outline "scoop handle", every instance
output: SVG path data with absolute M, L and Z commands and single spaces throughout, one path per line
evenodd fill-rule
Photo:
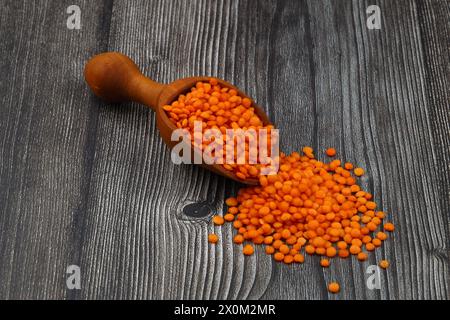
M 107 52 L 92 57 L 87 63 L 84 70 L 85 79 L 92 91 L 99 97 L 109 102 L 121 102 L 134 101 L 146 105 L 156 111 L 159 97 L 165 85 L 156 82 L 144 76 L 140 71 L 136 64 L 128 57 L 120 53 L 114 52 Z

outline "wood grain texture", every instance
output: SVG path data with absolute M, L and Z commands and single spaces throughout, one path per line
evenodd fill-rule
M 366 9 L 373 1 L 290 1 L 178 0 L 81 2 L 82 30 L 72 31 L 65 28 L 65 9 L 71 2 L 37 1 L 33 3 L 2 0 L 0 18 L 0 71 L 7 76 L 0 79 L 1 118 L 0 126 L 0 298 L 111 299 L 449 299 L 449 144 L 449 1 L 375 1 L 382 11 L 382 30 L 366 29 Z M 333 261 L 331 269 L 321 269 L 318 258 L 309 257 L 304 265 L 288 266 L 275 263 L 258 247 L 257 254 L 246 258 L 232 241 L 232 227 L 216 228 L 209 223 L 212 215 L 223 210 L 223 198 L 236 192 L 240 186 L 194 166 L 175 166 L 156 129 L 154 113 L 136 104 L 108 105 L 94 98 L 82 80 L 82 67 L 89 56 L 105 50 L 122 52 L 135 60 L 145 74 L 162 83 L 193 75 L 213 75 L 234 83 L 256 99 L 280 129 L 282 150 L 290 152 L 311 144 L 319 153 L 332 145 L 344 159 L 358 164 L 368 171 L 362 182 L 398 227 L 392 237 L 364 264 L 351 259 Z M 382 274 L 382 290 L 369 290 L 366 286 L 366 267 L 384 258 L 390 259 L 392 267 Z M 82 274 L 81 290 L 66 290 L 66 266 L 79 264 Z M 196 202 L 209 204 L 211 211 L 208 217 L 196 218 L 183 215 L 183 206 Z M 343 287 L 340 295 L 329 295 L 325 284 L 336 279 Z M 222 241 L 216 246 L 207 245 L 207 234 L 215 230 Z
M 79 222 L 85 213 L 84 206 L 83 189 L 89 178 L 85 176 L 86 160 L 86 145 L 90 138 L 91 119 L 99 112 L 88 103 L 92 99 L 81 79 L 85 60 L 97 51 L 106 50 L 100 46 L 105 32 L 102 28 L 104 6 L 86 2 L 79 4 L 91 13 L 91 17 L 84 17 L 82 30 L 72 31 L 66 28 L 66 8 L 72 3 L 68 1 L 1 1 L 0 17 L 0 68 L 1 72 L 0 89 L 1 104 L 0 133 L 0 299 L 65 298 L 67 293 L 65 283 L 67 265 L 76 264 L 80 231 Z
M 450 207 L 450 138 L 450 37 L 450 23 L 448 17 L 450 14 L 450 6 L 448 1 L 426 1 L 428 2 L 416 1 L 420 26 L 424 62 L 425 66 L 425 89 L 427 96 L 427 101 L 430 107 L 429 111 L 433 141 L 438 142 L 430 144 L 435 150 L 436 161 L 437 165 L 436 169 L 439 182 L 438 187 L 439 199 L 442 207 L 447 213 L 444 218 L 448 226 L 450 223 L 449 219 Z M 449 249 L 447 246 L 447 254 Z

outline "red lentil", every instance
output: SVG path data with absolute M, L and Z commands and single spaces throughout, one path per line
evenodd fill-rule
M 329 284 L 328 288 L 329 292 L 334 293 L 338 293 L 340 291 L 340 287 L 338 283 L 337 282 L 333 282 Z

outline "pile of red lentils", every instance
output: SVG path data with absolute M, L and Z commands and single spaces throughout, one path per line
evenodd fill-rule
M 330 266 L 330 259 L 335 257 L 346 258 L 354 254 L 360 262 L 368 259 L 368 253 L 379 248 L 388 236 L 386 232 L 394 232 L 394 225 L 389 222 L 383 224 L 386 214 L 378 209 L 370 193 L 363 191 L 357 183 L 356 178 L 365 174 L 363 169 L 354 167 L 351 163 L 343 163 L 336 159 L 326 163 L 315 159 L 312 148 L 305 147 L 302 154 L 295 152 L 288 156 L 281 153 L 280 169 L 277 175 L 260 176 L 260 186 L 243 188 L 238 193 L 236 198 L 232 197 L 225 200 L 229 211 L 223 216 L 213 216 L 213 223 L 220 226 L 226 222 L 232 223 L 237 232 L 233 242 L 237 244 L 244 244 L 243 253 L 248 256 L 254 254 L 254 245 L 264 245 L 266 253 L 273 256 L 274 260 L 288 264 L 305 262 L 304 254 L 321 256 L 321 266 L 326 267 Z M 329 285 L 330 292 L 339 292 L 339 286 L 335 283 Z M 335 157 L 336 151 L 331 148 L 325 151 L 328 156 Z M 209 242 L 216 243 L 219 237 L 213 234 L 209 236 Z M 388 268 L 388 262 L 384 260 L 379 263 L 382 268 Z
M 365 173 L 362 168 L 354 168 L 353 164 L 334 159 L 327 163 L 317 160 L 311 147 L 302 148 L 302 154 L 295 152 L 288 156 L 281 153 L 279 161 L 280 165 L 278 173 L 274 175 L 260 175 L 261 166 L 248 163 L 248 145 L 246 145 L 246 164 L 222 165 L 228 170 L 232 171 L 241 179 L 259 177 L 260 185 L 241 189 L 236 197 L 226 199 L 228 210 L 224 216 L 215 215 L 212 220 L 215 225 L 222 225 L 226 222 L 232 223 L 237 232 L 233 242 L 239 245 L 243 244 L 243 254 L 248 256 L 254 254 L 254 245 L 263 245 L 267 254 L 272 255 L 274 260 L 288 264 L 305 262 L 304 254 L 322 256 L 320 263 L 322 267 L 329 267 L 332 259 L 336 257 L 346 258 L 353 254 L 360 261 L 368 260 L 368 253 L 378 249 L 388 237 L 387 232 L 394 232 L 394 225 L 389 222 L 383 224 L 386 214 L 377 208 L 371 194 L 361 189 L 356 179 Z M 164 106 L 170 120 L 179 128 L 184 128 L 194 134 L 194 121 L 203 121 L 203 130 L 210 128 L 218 129 L 224 134 L 228 128 L 257 129 L 265 128 L 269 130 L 274 126 L 264 126 L 261 120 L 255 113 L 250 99 L 239 96 L 236 90 L 220 86 L 215 78 L 207 82 L 198 82 L 187 95 L 182 95 L 170 105 Z M 339 292 L 340 288 L 338 283 L 332 281 L 327 288 L 333 293 Z M 207 237 L 210 243 L 216 243 L 220 240 L 216 234 L 211 234 Z M 330 157 L 336 157 L 336 149 L 330 148 L 324 152 Z M 193 141 L 194 146 L 203 150 L 208 147 L 208 141 L 196 146 Z M 389 266 L 388 261 L 383 260 L 378 264 L 385 269 Z M 235 150 L 225 150 L 217 156 L 225 157 L 227 152 L 235 152 Z

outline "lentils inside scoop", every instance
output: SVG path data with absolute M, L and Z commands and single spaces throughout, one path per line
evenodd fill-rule
M 327 268 L 330 264 L 329 258 L 338 257 L 345 258 L 354 254 L 360 262 L 367 260 L 367 251 L 372 251 L 381 246 L 382 242 L 387 239 L 387 234 L 378 230 L 382 225 L 382 221 L 386 216 L 384 212 L 376 210 L 377 206 L 370 193 L 361 190 L 351 172 L 353 165 L 345 164 L 346 169 L 342 166 L 340 160 L 333 160 L 328 163 L 316 160 L 311 148 L 305 147 L 303 156 L 295 152 L 288 156 L 281 154 L 280 161 L 280 169 L 277 175 L 259 176 L 260 186 L 243 188 L 238 193 L 238 197 L 226 199 L 228 209 L 227 216 L 234 216 L 233 225 L 238 231 L 234 241 L 238 244 L 249 242 L 257 245 L 264 244 L 266 253 L 273 256 L 276 261 L 282 261 L 287 264 L 305 262 L 301 250 L 308 254 L 323 256 L 321 265 Z M 394 231 L 393 223 L 386 223 L 384 227 L 386 231 Z
M 264 125 L 262 121 L 255 112 L 251 100 L 245 97 L 241 97 L 236 90 L 221 86 L 216 79 L 212 78 L 207 82 L 199 82 L 185 95 L 180 95 L 177 100 L 170 105 L 163 106 L 171 121 L 180 129 L 187 129 L 192 137 L 194 137 L 194 125 L 195 121 L 201 121 L 203 133 L 208 129 L 218 129 L 224 136 L 224 143 L 226 140 L 226 129 L 242 129 L 244 130 L 253 129 L 257 132 L 262 128 L 267 129 L 268 134 L 267 145 L 270 146 L 270 130 L 274 127 L 271 125 Z M 245 147 L 245 164 L 236 164 L 238 161 L 237 145 L 234 150 L 223 148 L 223 152 L 213 155 L 215 157 L 224 159 L 223 167 L 228 170 L 234 172 L 238 178 L 244 180 L 250 177 L 258 177 L 260 173 L 261 164 L 249 164 L 249 152 L 251 151 L 257 154 L 258 150 L 249 150 L 249 144 L 246 140 Z M 226 164 L 226 157 L 227 151 L 233 153 L 235 164 Z M 202 150 L 205 150 L 211 142 L 205 140 L 201 145 L 197 145 L 192 141 L 193 146 Z

